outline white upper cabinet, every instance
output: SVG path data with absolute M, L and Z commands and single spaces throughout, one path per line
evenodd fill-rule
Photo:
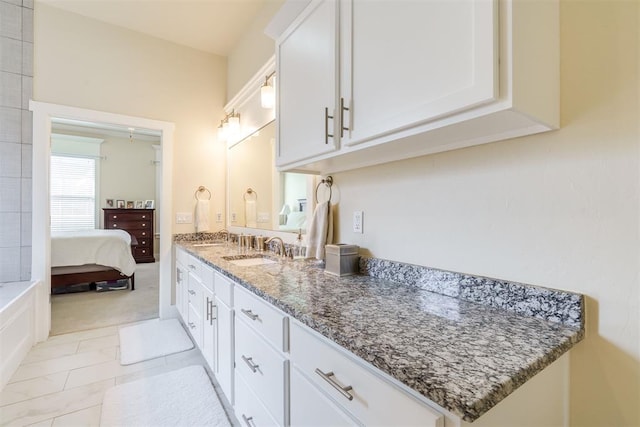
M 335 120 L 330 117 L 335 117 L 337 81 L 337 61 L 336 53 L 337 33 L 337 4 L 335 0 L 325 0 L 312 3 L 284 34 L 277 45 L 277 66 L 276 70 L 277 88 L 276 114 L 278 118 L 277 127 L 277 145 L 276 164 L 280 166 L 307 159 L 335 150 L 337 139 L 329 135 L 334 135 Z
M 436 0 L 424 1 L 312 0 L 301 13 L 287 2 L 266 30 L 276 41 L 278 145 L 277 165 L 280 169 L 329 173 L 525 135 L 558 128 L 559 119 L 559 21 L 557 0 L 534 2 L 524 0 Z M 330 117 L 325 120 L 324 107 Z
M 349 145 L 365 142 L 373 138 L 494 100 L 497 94 L 497 63 L 496 52 L 497 42 L 495 4 L 492 0 L 369 1 L 347 0 L 341 2 L 341 95 L 348 110 L 342 113 L 344 129 L 341 133 L 343 143 Z

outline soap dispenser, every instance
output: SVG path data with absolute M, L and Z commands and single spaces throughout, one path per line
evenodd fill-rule
M 296 240 L 293 253 L 294 253 L 294 259 L 303 259 L 305 258 L 304 253 L 305 251 L 303 245 L 303 240 L 301 230 L 300 228 L 296 239 Z

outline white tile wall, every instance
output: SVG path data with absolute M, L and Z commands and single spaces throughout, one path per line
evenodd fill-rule
M 21 177 L 22 149 L 22 144 L 16 143 L 10 143 L 0 142 L 0 177 Z
M 21 178 L 21 212 L 31 212 L 32 200 L 32 178 Z
M 32 98 L 33 74 L 33 0 L 0 0 L 0 282 L 23 280 L 29 280 L 31 275 L 31 242 L 32 228 L 31 219 L 32 169 L 32 113 L 28 111 L 28 102 Z
M 21 274 L 20 263 L 21 251 L 14 248 L 0 248 L 0 276 L 4 282 L 20 281 Z
M 0 1 L 0 36 L 21 40 L 22 35 L 22 8 L 17 5 Z
M 21 106 L 23 110 L 27 110 L 29 107 L 29 101 L 32 97 L 33 77 L 26 76 L 22 76 L 22 99 Z
M 0 247 L 4 248 L 19 247 L 21 243 L 21 234 L 20 230 L 21 222 L 21 213 L 0 213 L 0 237 Z
M 27 42 L 22 42 L 22 74 L 28 76 L 33 76 L 33 43 Z
M 0 212 L 19 212 L 21 205 L 20 199 L 21 199 L 21 178 L 0 177 Z
M 32 145 L 32 121 L 33 113 L 30 111 L 22 110 L 22 143 Z
M 22 168 L 21 175 L 22 177 L 31 178 L 32 176 L 32 144 L 21 144 L 21 158 Z
M 0 72 L 0 105 L 2 106 L 16 108 L 21 108 L 21 101 L 22 77 L 18 74 L 4 72 Z
M 21 122 L 22 114 L 20 109 L 5 107 L 0 107 L 0 122 L 3 126 L 0 126 L 0 142 L 12 142 L 21 143 L 21 134 L 22 124 Z
M 22 69 L 22 41 L 5 37 L 0 37 L 0 71 L 5 71 L 20 74 Z
M 33 43 L 33 9 L 24 7 L 22 10 L 22 40 L 24 41 Z

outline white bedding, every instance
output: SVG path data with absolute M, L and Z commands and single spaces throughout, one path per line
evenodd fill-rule
M 125 230 L 106 230 L 99 229 L 69 232 L 53 232 L 51 238 L 51 267 L 76 266 L 88 264 L 98 264 L 114 268 L 130 277 L 135 271 L 136 264 L 131 252 L 131 236 Z

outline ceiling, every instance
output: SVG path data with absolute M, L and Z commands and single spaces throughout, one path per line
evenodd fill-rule
M 107 23 L 129 29 L 165 40 L 214 54 L 224 56 L 228 55 L 253 21 L 262 7 L 273 0 L 38 0 L 43 3 Z

